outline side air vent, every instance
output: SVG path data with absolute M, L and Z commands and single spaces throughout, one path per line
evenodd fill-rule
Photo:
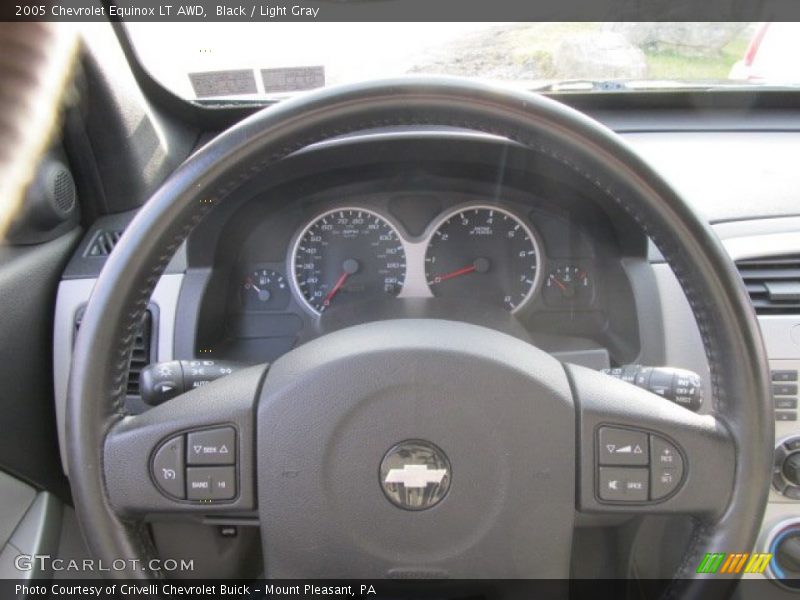
M 129 367 L 127 383 L 127 395 L 132 396 L 139 396 L 139 379 L 142 369 L 152 362 L 152 323 L 153 319 L 151 310 L 146 310 L 140 328 L 136 335 L 133 346 L 133 350 Z M 84 312 L 84 308 L 80 308 L 75 317 L 74 333 L 76 337 L 81 324 Z
M 779 256 L 742 260 L 737 262 L 737 266 L 744 281 L 757 315 L 793 315 L 800 314 L 800 254 L 796 255 Z
M 85 254 L 88 257 L 107 257 L 111 252 L 122 235 L 123 231 L 107 231 L 101 230 L 96 233 Z

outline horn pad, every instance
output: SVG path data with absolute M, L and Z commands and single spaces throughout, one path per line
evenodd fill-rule
M 516 338 L 479 326 L 448 321 L 407 319 L 372 323 L 338 331 L 301 346 L 280 358 L 270 369 L 259 400 L 257 424 L 259 511 L 269 578 L 421 577 L 426 576 L 459 578 L 568 577 L 575 508 L 575 412 L 569 385 L 561 364 L 546 353 Z

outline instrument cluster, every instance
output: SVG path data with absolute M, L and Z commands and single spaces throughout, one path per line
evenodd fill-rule
M 498 204 L 469 203 L 449 208 L 432 219 L 421 234 L 413 235 L 390 215 L 362 206 L 341 206 L 324 210 L 306 222 L 295 234 L 288 248 L 285 276 L 274 269 L 248 269 L 241 282 L 241 310 L 245 312 L 282 310 L 287 306 L 291 294 L 312 318 L 341 307 L 388 301 L 394 298 L 444 298 L 501 307 L 512 313 L 523 310 L 542 289 L 549 305 L 586 305 L 591 301 L 593 284 L 588 268 L 569 265 L 555 267 L 545 275 L 543 246 L 535 225 L 523 214 Z

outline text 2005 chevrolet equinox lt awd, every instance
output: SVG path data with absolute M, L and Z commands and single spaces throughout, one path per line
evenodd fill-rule
M 97 11 L 38 15 L 36 8 L 0 26 L 2 243 L 0 250 L 0 570 L 8 597 L 516 597 L 794 597 L 800 575 L 800 87 L 797 24 L 742 22 L 437 22 L 290 22 L 279 15 L 223 22 L 176 14 L 162 20 L 131 13 L 111 18 L 108 4 L 85 1 Z M 348 15 L 386 5 L 340 2 L 320 8 Z

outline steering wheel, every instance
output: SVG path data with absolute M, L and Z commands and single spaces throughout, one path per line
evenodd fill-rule
M 541 96 L 462 80 L 425 78 L 373 82 L 322 90 L 267 108 L 226 131 L 187 160 L 136 215 L 106 263 L 88 304 L 74 351 L 67 412 L 68 458 L 75 505 L 90 550 L 97 558 L 147 561 L 155 552 L 143 523 L 146 514 L 165 512 L 216 516 L 252 514 L 260 520 L 267 578 L 334 577 L 569 578 L 572 539 L 578 513 L 626 515 L 692 514 L 695 532 L 668 593 L 719 594 L 694 572 L 705 552 L 752 550 L 760 526 L 769 488 L 774 433 L 765 355 L 755 315 L 736 271 L 714 234 L 670 187 L 612 132 L 576 111 Z M 136 330 L 151 293 L 168 260 L 196 224 L 246 182 L 294 152 L 328 138 L 378 127 L 418 125 L 452 126 L 504 136 L 545 160 L 557 161 L 633 216 L 662 252 L 683 287 L 699 327 L 711 369 L 712 414 L 699 415 L 601 373 L 559 361 L 528 343 L 477 325 L 433 319 L 378 321 L 334 332 L 292 350 L 271 365 L 251 367 L 180 396 L 135 417 L 123 414 L 127 367 Z M 184 456 L 193 433 L 222 431 L 234 439 L 234 464 L 208 480 L 218 500 L 201 502 L 163 495 L 153 483 L 156 455 L 163 451 L 183 479 Z M 642 452 L 623 467 L 607 465 L 603 441 L 619 436 L 639 442 Z M 646 481 L 659 475 L 665 447 L 673 456 L 677 486 L 660 498 Z M 136 578 L 157 576 L 149 569 L 132 568 L 114 575 Z

